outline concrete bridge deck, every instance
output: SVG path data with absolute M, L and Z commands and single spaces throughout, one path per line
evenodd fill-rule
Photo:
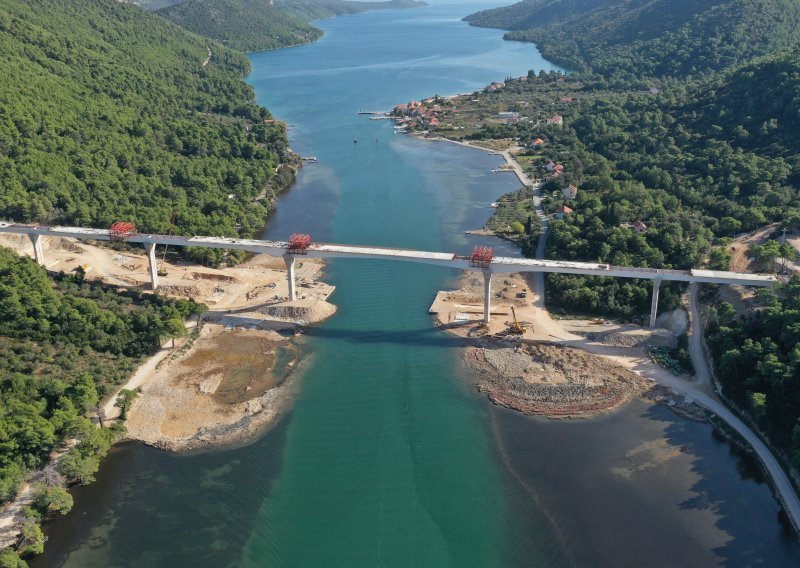
M 596 263 L 502 257 L 494 257 L 487 269 L 499 273 L 532 272 L 550 272 L 656 280 L 761 286 L 771 286 L 779 280 L 773 275 L 702 270 L 698 269 L 682 270 L 625 267 Z M 471 269 L 469 257 L 448 253 L 368 246 L 316 243 L 312 243 L 306 252 L 307 256 L 317 258 L 356 258 L 394 260 L 440 265 L 460 269 Z M 201 236 L 188 237 L 171 235 L 147 234 L 137 234 L 124 239 L 128 242 L 154 245 L 189 246 L 243 250 L 282 256 L 287 252 L 288 242 Z M 111 240 L 110 230 L 78 227 L 48 226 L 0 222 L 0 232 L 27 234 L 34 240 L 39 236 L 63 237 L 94 240 Z
M 484 275 L 484 320 L 488 322 L 491 314 L 491 282 L 493 273 L 514 273 L 523 272 L 546 273 L 550 272 L 583 275 L 646 279 L 654 281 L 650 314 L 650 326 L 655 327 L 661 281 L 672 281 L 754 286 L 770 286 L 779 281 L 775 275 L 702 270 L 698 269 L 683 270 L 625 267 L 596 263 L 504 257 L 493 257 L 489 263 L 476 266 L 469 257 L 449 253 L 381 247 L 337 244 L 312 243 L 302 254 L 314 258 L 356 258 L 414 262 L 444 266 L 459 269 L 481 270 Z M 295 260 L 298 254 L 289 254 L 289 242 L 206 236 L 182 236 L 138 233 L 125 237 L 124 241 L 144 244 L 149 260 L 149 269 L 152 289 L 158 288 L 158 274 L 155 248 L 157 244 L 186 247 L 190 246 L 241 250 L 284 257 L 286 265 L 290 301 L 296 299 L 295 273 Z M 111 230 L 76 227 L 30 225 L 0 221 L 0 232 L 26 234 L 32 241 L 37 262 L 45 264 L 41 240 L 42 236 L 111 241 Z

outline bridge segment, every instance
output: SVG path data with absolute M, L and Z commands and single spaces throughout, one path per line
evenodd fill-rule
M 684 270 L 644 268 L 616 266 L 609 264 L 490 256 L 477 266 L 473 257 L 452 253 L 381 247 L 318 243 L 310 243 L 304 247 L 302 255 L 312 258 L 355 258 L 413 262 L 463 269 L 482 270 L 485 279 L 484 318 L 488 323 L 490 316 L 491 281 L 493 273 L 540 272 L 643 279 L 654 281 L 649 324 L 654 327 L 661 281 L 671 281 L 769 287 L 779 281 L 775 275 L 694 269 Z M 125 237 L 127 242 L 144 244 L 148 255 L 152 289 L 158 288 L 158 278 L 155 255 L 155 245 L 216 248 L 247 251 L 285 257 L 291 299 L 295 299 L 294 265 L 297 254 L 292 252 L 290 241 L 275 241 L 206 236 L 182 236 L 138 233 Z M 78 227 L 31 225 L 5 222 L 0 222 L 0 232 L 28 235 L 34 245 L 34 255 L 37 262 L 44 265 L 41 237 L 62 237 L 78 239 L 106 241 L 114 240 L 110 230 Z

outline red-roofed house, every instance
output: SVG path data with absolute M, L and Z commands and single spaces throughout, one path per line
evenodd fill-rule
M 556 116 L 546 118 L 544 122 L 548 125 L 555 125 L 559 126 L 563 125 L 563 117 L 560 115 L 554 115 Z
M 533 149 L 538 148 L 544 145 L 544 141 L 540 138 L 538 138 L 533 141 L 532 145 Z
M 646 224 L 640 220 L 636 220 L 632 225 L 632 228 L 637 232 L 641 234 L 642 234 L 646 233 L 648 228 Z
M 573 213 L 573 209 L 569 207 L 564 205 L 565 206 L 562 206 L 556 211 L 555 216 L 558 219 L 562 219 L 567 215 Z

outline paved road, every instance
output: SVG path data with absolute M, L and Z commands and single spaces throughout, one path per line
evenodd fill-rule
M 697 284 L 690 284 L 689 299 L 691 324 L 689 342 L 689 352 L 699 381 L 697 387 L 675 377 L 675 385 L 667 385 L 685 394 L 715 413 L 732 427 L 751 445 L 769 473 L 786 511 L 796 529 L 800 531 L 800 499 L 787 475 L 771 451 L 758 436 L 714 395 L 709 395 L 705 389 L 711 387 L 711 375 L 702 343 L 703 330 L 697 298 Z
M 710 370 L 702 343 L 703 331 L 697 299 L 698 285 L 691 282 L 689 290 L 690 321 L 689 348 L 690 356 L 695 369 L 696 379 L 693 383 L 650 365 L 637 363 L 631 360 L 629 350 L 622 350 L 617 354 L 615 349 L 588 342 L 583 338 L 564 337 L 562 343 L 582 348 L 601 355 L 614 357 L 619 362 L 627 362 L 627 366 L 663 385 L 692 399 L 717 415 L 742 436 L 754 449 L 769 473 L 785 509 L 796 529 L 800 532 L 800 499 L 783 468 L 770 450 L 755 433 L 730 410 L 715 394 L 712 383 Z M 534 184 L 515 161 L 507 151 L 501 153 L 523 184 L 533 186 L 535 208 L 543 225 L 536 252 L 536 259 L 543 259 L 545 247 L 548 222 L 541 205 L 540 184 Z M 546 317 L 544 298 L 544 273 L 534 273 L 532 289 L 536 296 L 535 305 L 543 311 L 541 315 Z

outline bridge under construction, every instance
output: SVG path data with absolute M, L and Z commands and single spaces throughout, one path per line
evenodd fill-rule
M 558 261 L 494 256 L 490 247 L 475 247 L 471 255 L 380 247 L 321 243 L 313 243 L 309 235 L 293 234 L 288 241 L 274 241 L 205 236 L 183 236 L 139 233 L 130 223 L 116 223 L 108 229 L 34 225 L 5 222 L 0 222 L 0 232 L 28 235 L 33 245 L 35 260 L 40 264 L 45 265 L 42 243 L 42 237 L 61 237 L 85 240 L 118 241 L 143 244 L 148 255 L 151 286 L 153 290 L 158 289 L 158 268 L 155 251 L 157 245 L 241 250 L 283 257 L 287 268 L 289 299 L 296 300 L 295 262 L 298 257 L 323 258 L 354 258 L 412 262 L 445 266 L 461 270 L 480 270 L 484 276 L 484 321 L 488 322 L 491 314 L 491 291 L 492 275 L 496 273 L 520 273 L 525 272 L 558 273 L 653 280 L 653 288 L 650 315 L 650 326 L 654 328 L 661 281 L 670 281 L 770 287 L 778 281 L 775 275 L 693 269 L 681 270 L 626 267 L 597 263 Z

